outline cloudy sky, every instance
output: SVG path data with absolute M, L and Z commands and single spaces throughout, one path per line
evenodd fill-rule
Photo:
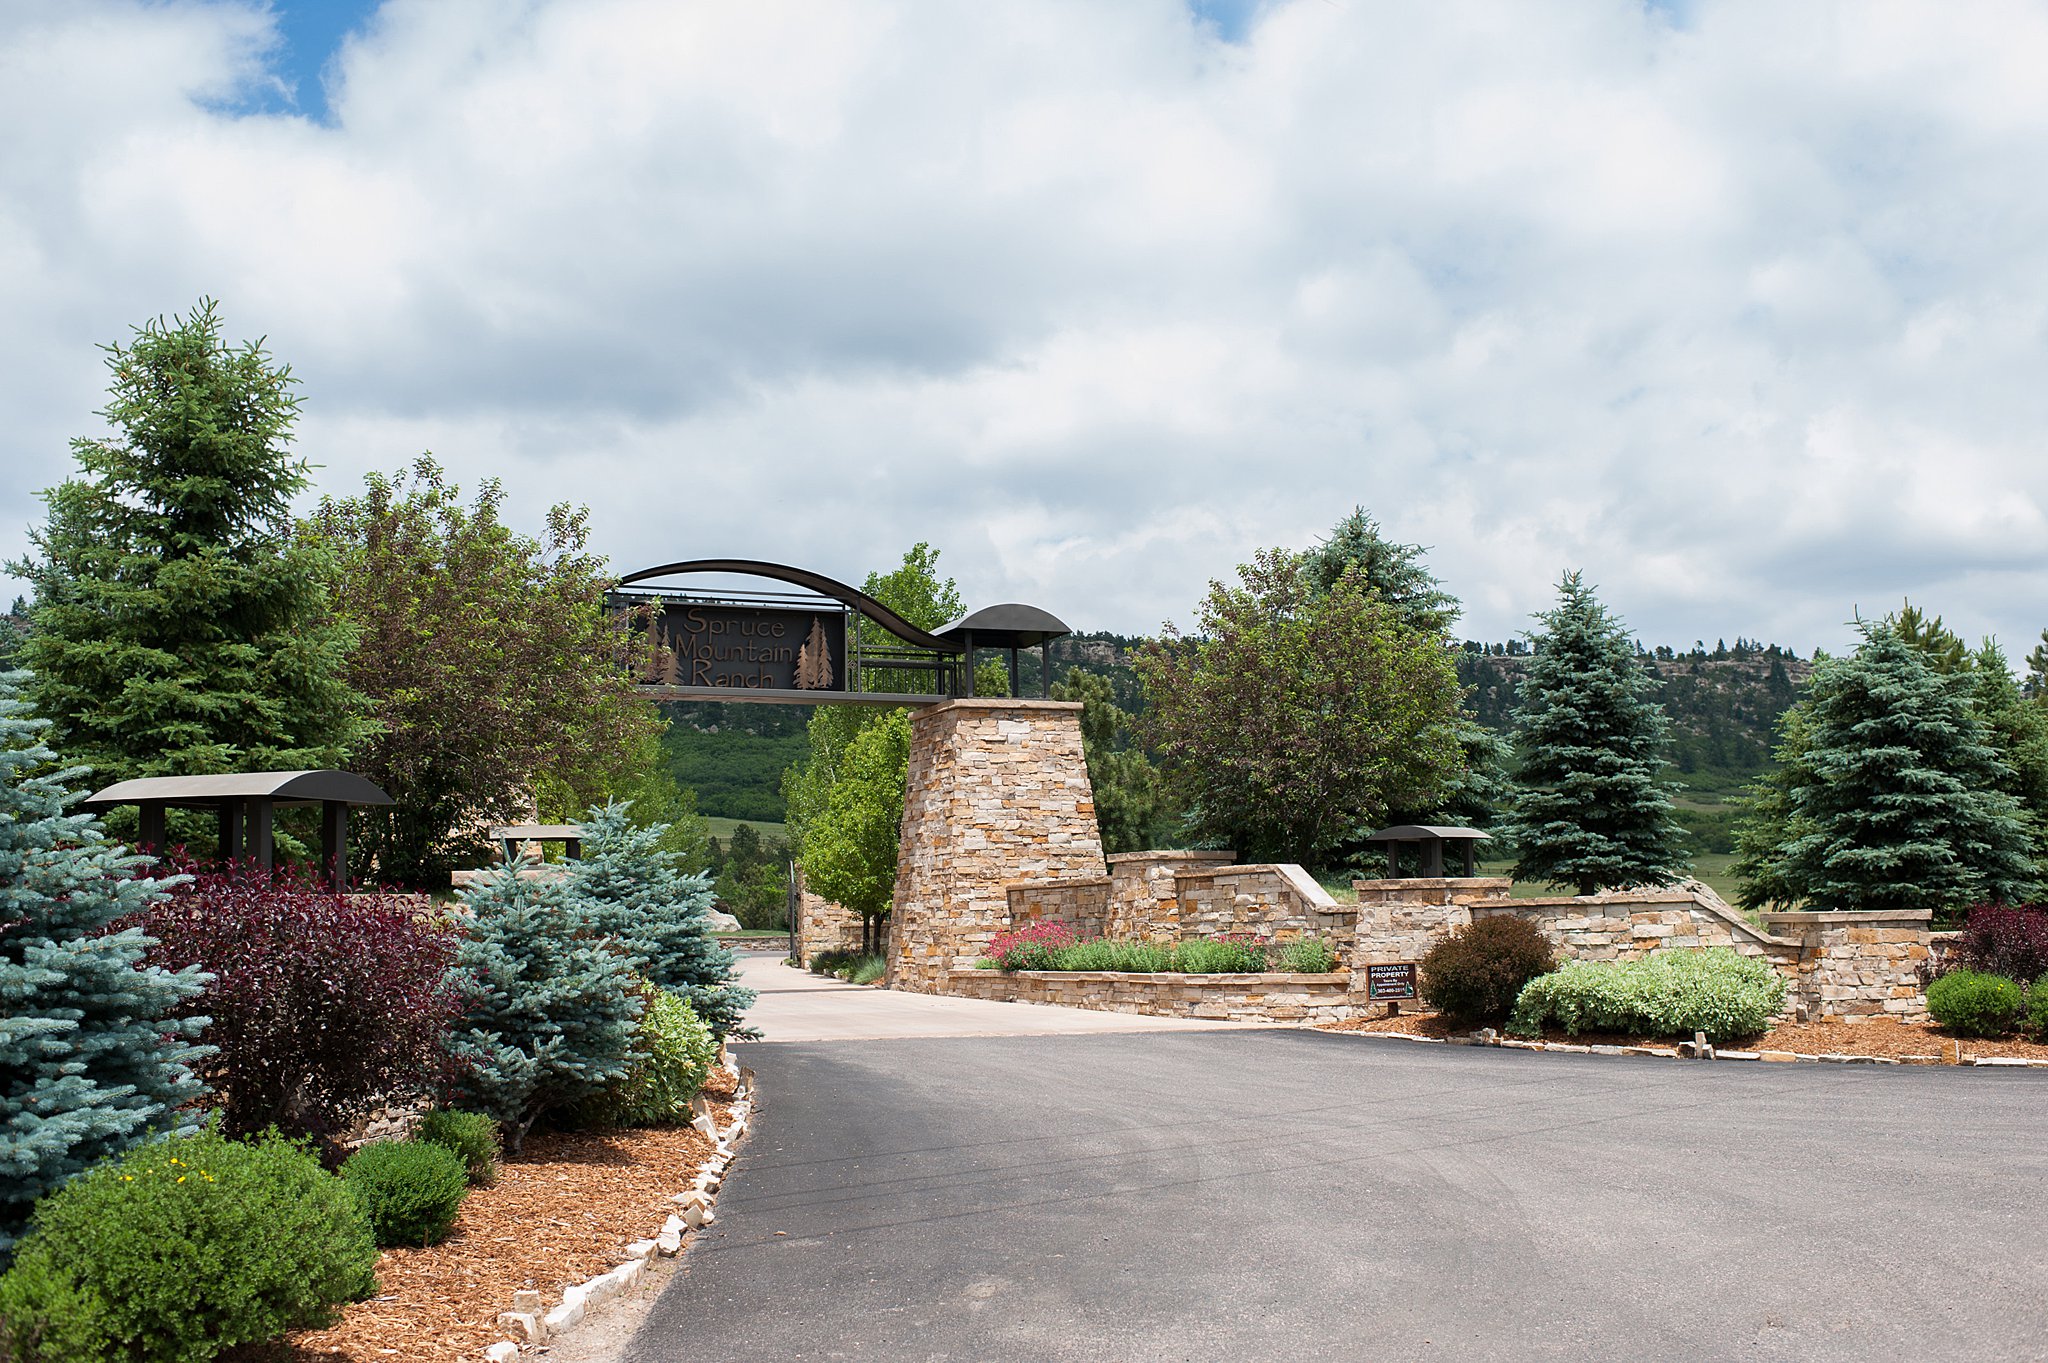
M 1500 639 L 1522 628 L 1562 568 L 1583 568 L 1648 642 L 1747 636 L 1838 647 L 1852 610 L 1881 611 L 1906 595 L 2021 655 L 2048 621 L 2048 83 L 2048 5 L 1537 0 L 815 0 L 358 0 L 352 3 L 0 0 L 0 555 L 11 558 L 104 398 L 99 344 L 211 294 L 236 339 L 261 335 L 304 381 L 300 447 L 333 491 L 430 449 L 465 482 L 500 476 L 523 523 L 564 497 L 589 504 L 602 549 L 621 570 L 708 554 L 780 558 L 855 580 L 927 538 L 973 604 L 1028 599 L 1082 627 L 1150 632 L 1262 544 L 1305 546 L 1357 503 L 1413 542 L 1466 604 L 1465 635 Z

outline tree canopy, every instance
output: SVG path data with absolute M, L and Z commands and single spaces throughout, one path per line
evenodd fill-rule
M 26 692 L 67 757 L 90 766 L 97 784 L 143 776 L 335 767 L 366 732 L 363 700 L 349 684 L 344 663 L 353 630 L 329 609 L 320 551 L 293 541 L 290 502 L 307 484 L 304 464 L 289 452 L 298 403 L 289 369 L 274 362 L 259 342 L 229 346 L 215 305 L 208 301 L 180 320 L 157 319 L 137 329 L 131 344 L 108 346 L 110 436 L 71 442 L 82 475 L 45 492 L 48 522 L 31 532 L 32 553 L 9 567 L 34 585 L 33 626 L 19 652 L 34 674 Z
M 1537 616 L 1542 628 L 1531 636 L 1534 652 L 1518 695 L 1514 738 L 1520 754 L 1506 832 L 1518 852 L 1515 875 L 1570 887 L 1582 895 L 1602 889 L 1671 883 L 1686 867 L 1663 773 L 1667 720 L 1654 698 L 1655 680 L 1639 659 L 1627 630 L 1575 571 L 1559 581 L 1557 606 Z
M 638 694 L 625 662 L 623 635 L 604 605 L 610 581 L 602 558 L 588 551 L 587 513 L 562 504 L 550 509 L 541 538 L 518 535 L 501 521 L 502 487 L 488 480 L 468 505 L 430 456 L 395 478 L 373 473 L 358 498 L 322 500 L 303 532 L 334 563 L 333 591 L 360 638 L 344 667 L 348 683 L 368 697 L 379 731 L 360 747 L 353 766 L 389 791 L 397 805 L 357 813 L 358 839 L 387 883 L 444 884 L 449 869 L 488 858 L 487 826 L 526 818 L 538 787 L 555 782 L 561 804 L 574 811 L 608 795 L 645 795 L 635 781 L 661 764 L 658 718 Z
M 1459 697 L 1455 668 L 1439 634 L 1418 630 L 1403 612 L 1383 600 L 1355 567 L 1320 591 L 1296 554 L 1269 548 L 1241 567 L 1237 586 L 1212 581 L 1191 636 L 1169 625 L 1137 662 L 1150 702 L 1139 725 L 1186 804 L 1188 829 L 1202 842 L 1233 847 L 1247 861 L 1290 861 L 1316 868 L 1378 825 L 1390 807 L 1425 804 L 1440 797 L 1460 768 L 1455 726 Z
M 1862 644 L 1849 656 L 1819 662 L 1804 699 L 1785 717 L 1779 770 L 1759 785 L 1739 827 L 1744 904 L 1751 906 L 1804 904 L 1832 910 L 1929 909 L 1939 913 L 1986 900 L 2019 901 L 2037 891 L 2037 873 L 2026 816 L 2009 789 L 2015 778 L 1971 703 L 1973 682 L 1967 673 L 1945 674 L 1931 663 L 1951 656 L 1887 622 L 1865 624 Z

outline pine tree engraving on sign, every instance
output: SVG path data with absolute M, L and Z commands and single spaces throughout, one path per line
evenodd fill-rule
M 835 683 L 827 638 L 820 619 L 814 617 L 812 628 L 806 641 L 800 648 L 796 663 L 795 684 L 798 689 L 831 689 Z

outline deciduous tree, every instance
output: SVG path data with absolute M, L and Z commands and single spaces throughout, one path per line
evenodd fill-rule
M 540 539 L 516 534 L 501 522 L 502 487 L 486 481 L 469 506 L 430 457 L 421 457 L 405 475 L 370 475 L 362 497 L 322 500 L 304 535 L 332 558 L 339 605 L 361 636 L 347 664 L 348 682 L 368 697 L 380 731 L 362 746 L 353 765 L 393 795 L 396 806 L 358 812 L 359 842 L 387 884 L 439 885 L 453 867 L 479 864 L 489 856 L 488 825 L 521 821 L 543 782 L 554 781 L 572 810 L 622 789 L 642 770 L 658 764 L 659 719 L 638 693 L 625 661 L 625 632 L 604 606 L 609 580 L 603 558 L 589 552 L 587 514 L 565 504 L 550 508 Z
M 1239 586 L 1212 583 L 1192 638 L 1169 626 L 1137 661 L 1149 698 L 1140 726 L 1186 803 L 1191 830 L 1204 841 L 1234 847 L 1244 859 L 1292 861 L 1315 867 L 1374 827 L 1390 807 L 1435 800 L 1459 769 L 1455 730 L 1459 691 L 1454 665 L 1439 635 L 1419 631 L 1374 592 L 1356 568 L 1343 573 L 1326 591 L 1318 590 L 1296 555 L 1272 548 L 1241 568 Z

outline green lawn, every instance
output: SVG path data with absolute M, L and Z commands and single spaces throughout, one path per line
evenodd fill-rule
M 1741 882 L 1729 873 L 1735 858 L 1731 853 L 1703 853 L 1692 856 L 1693 874 L 1733 905 L 1736 901 Z M 1515 898 L 1549 897 L 1571 892 L 1535 881 L 1516 881 L 1510 895 Z M 1506 866 L 1490 867 L 1483 864 L 1479 868 L 1482 875 L 1507 875 Z
M 708 825 L 711 836 L 718 838 L 722 844 L 729 841 L 735 829 L 742 823 L 749 823 L 765 842 L 774 841 L 786 841 L 787 835 L 785 823 L 735 819 L 719 817 L 704 816 L 704 821 Z

